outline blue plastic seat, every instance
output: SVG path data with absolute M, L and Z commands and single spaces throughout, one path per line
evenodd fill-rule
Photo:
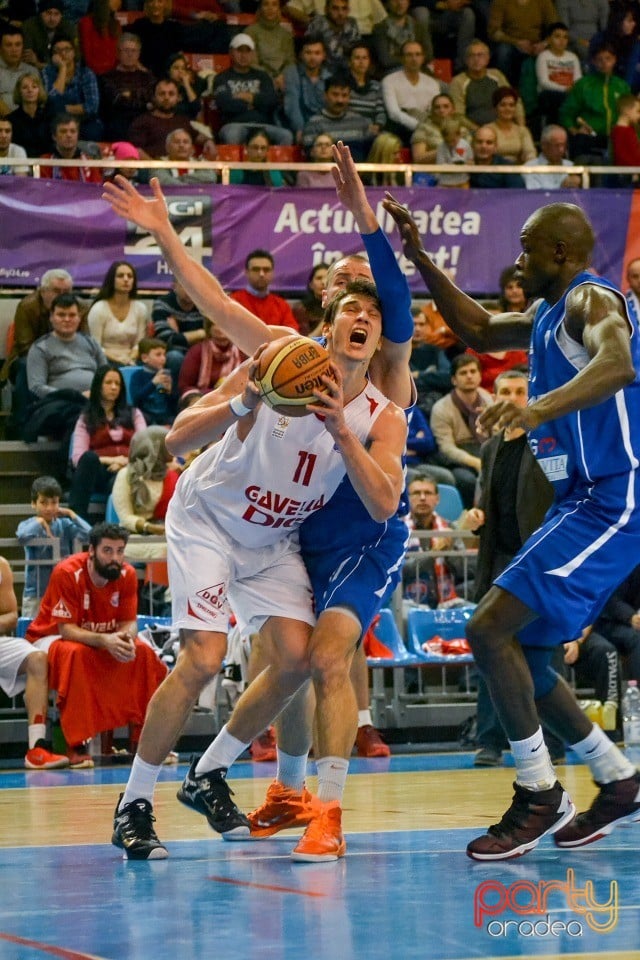
M 105 522 L 110 523 L 119 524 L 119 518 L 114 506 L 113 501 L 111 493 L 107 499 L 106 503 L 105 514 Z
M 407 616 L 407 648 L 409 653 L 419 658 L 421 663 L 432 663 L 436 664 L 451 663 L 470 663 L 474 661 L 472 654 L 446 655 L 429 653 L 421 646 L 435 636 L 439 636 L 446 640 L 451 640 L 464 637 L 466 624 L 471 618 L 474 607 L 464 607 L 435 610 L 425 607 L 418 607 L 410 609 Z
M 392 653 L 392 657 L 368 657 L 367 661 L 370 667 L 410 666 L 421 662 L 423 658 L 418 658 L 408 651 L 401 636 L 390 608 L 385 608 L 380 611 L 380 619 L 374 630 L 377 639 L 387 647 Z
M 459 518 L 464 509 L 461 497 L 457 488 L 448 484 L 438 483 L 439 502 L 436 511 L 438 515 L 450 522 L 453 522 Z
M 132 401 L 130 387 L 131 380 L 134 373 L 140 368 L 137 366 L 121 366 L 119 369 L 124 381 L 126 392 L 127 403 L 132 405 Z

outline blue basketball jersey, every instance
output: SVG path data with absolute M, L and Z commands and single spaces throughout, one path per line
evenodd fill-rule
M 542 424 L 528 435 L 530 446 L 546 476 L 553 485 L 556 499 L 561 499 L 578 487 L 591 484 L 599 479 L 619 474 L 627 474 L 638 467 L 640 460 L 640 339 L 637 319 L 627 309 L 632 357 L 636 375 L 633 382 L 600 404 Z M 563 324 L 567 294 L 582 284 L 595 284 L 618 293 L 622 304 L 627 303 L 619 290 L 611 283 L 584 270 L 573 279 L 562 298 L 552 306 L 545 302 L 540 303 L 535 315 L 531 341 L 530 368 L 530 401 L 564 385 L 586 366 L 590 358 L 584 346 L 570 339 Z

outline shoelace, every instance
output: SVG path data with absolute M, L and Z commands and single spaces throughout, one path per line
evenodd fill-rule
M 134 803 L 132 811 L 128 811 L 128 816 L 127 833 L 133 833 L 141 839 L 156 839 L 155 831 L 152 824 L 157 820 L 146 802 Z

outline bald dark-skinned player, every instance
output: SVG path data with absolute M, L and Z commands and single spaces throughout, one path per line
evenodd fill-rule
M 587 270 L 596 238 L 583 210 L 571 204 L 557 203 L 540 208 L 524 224 L 520 237 L 522 251 L 516 262 L 524 292 L 535 300 L 525 312 L 492 315 L 457 288 L 427 256 L 409 212 L 390 198 L 384 203 L 400 228 L 406 256 L 415 263 L 447 325 L 469 346 L 480 352 L 531 347 L 530 402 L 524 410 L 510 402 L 497 402 L 479 417 L 488 435 L 495 428 L 524 427 L 539 464 L 553 485 L 555 500 L 540 529 L 532 535 L 479 604 L 466 633 L 508 737 L 517 770 L 513 802 L 500 821 L 468 845 L 467 854 L 478 861 L 519 857 L 552 833 L 557 847 L 582 847 L 599 839 L 623 821 L 640 820 L 640 775 L 625 755 L 584 715 L 569 687 L 549 665 L 554 647 L 593 622 L 608 596 L 636 564 L 640 549 L 640 379 L 640 339 L 637 320 L 629 315 L 623 295 L 610 283 Z M 541 731 L 539 716 L 589 767 L 599 790 L 589 810 L 575 817 L 575 807 L 556 777 Z

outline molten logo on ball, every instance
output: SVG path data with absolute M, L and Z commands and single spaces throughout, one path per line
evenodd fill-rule
M 307 406 L 315 402 L 314 390 L 325 390 L 323 376 L 331 376 L 330 357 L 325 348 L 319 343 L 309 338 L 296 335 L 291 335 L 271 342 L 260 355 L 256 375 L 256 382 L 260 389 L 261 399 L 270 407 L 279 413 L 290 417 L 303 416 L 308 413 Z

